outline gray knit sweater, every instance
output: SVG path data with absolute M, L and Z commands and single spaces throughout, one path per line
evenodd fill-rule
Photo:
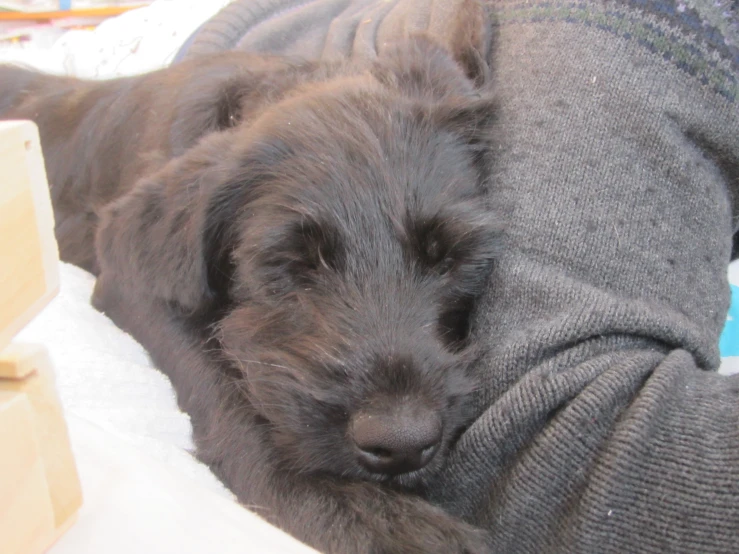
M 530 0 L 498 0 L 491 3 L 498 31 L 493 59 L 502 112 L 492 201 L 506 210 L 510 220 L 506 253 L 494 273 L 475 328 L 487 351 L 479 368 L 484 385 L 476 400 L 478 418 L 461 439 L 431 494 L 433 502 L 492 531 L 498 553 L 739 552 L 739 377 L 718 376 L 718 337 L 725 320 L 729 298 L 726 270 L 739 211 L 739 8 L 736 0 Z M 315 56 L 372 55 L 388 34 L 424 27 L 443 34 L 445 15 L 457 1 L 253 1 L 254 19 L 241 14 L 230 23 L 244 29 L 223 44 L 206 25 L 204 39 L 194 41 L 194 51 L 232 47 Z

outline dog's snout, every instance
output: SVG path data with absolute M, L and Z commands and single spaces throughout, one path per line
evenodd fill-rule
M 436 454 L 442 437 L 442 422 L 437 414 L 429 410 L 411 412 L 407 411 L 397 414 L 388 414 L 360 412 L 352 419 L 351 432 L 359 462 L 370 472 L 396 475 L 420 469 L 428 464 Z

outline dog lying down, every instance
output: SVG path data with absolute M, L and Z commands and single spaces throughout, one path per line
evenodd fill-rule
M 323 64 L 232 53 L 203 58 L 139 77 L 97 83 L 49 76 L 14 67 L 0 68 L 0 117 L 32 119 L 38 124 L 45 153 L 62 258 L 98 275 L 92 302 L 145 346 L 158 366 L 172 379 L 181 407 L 191 415 L 199 455 L 251 510 L 324 552 L 424 553 L 487 552 L 485 532 L 454 518 L 422 499 L 469 417 L 465 401 L 476 385 L 471 368 L 475 350 L 468 337 L 471 314 L 499 248 L 501 225 L 484 200 L 495 106 L 486 84 L 487 68 L 479 51 L 461 49 L 453 55 L 428 37 L 416 36 L 384 49 L 376 61 Z

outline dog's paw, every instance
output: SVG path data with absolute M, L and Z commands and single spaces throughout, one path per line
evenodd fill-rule
M 343 513 L 348 524 L 343 527 L 345 543 L 335 550 L 360 554 L 484 554 L 492 552 L 488 534 L 483 530 L 466 523 L 419 497 L 382 490 L 370 484 L 364 484 L 359 487 L 355 486 L 348 504 L 352 506 L 351 513 Z
M 242 471 L 237 472 L 240 482 L 234 483 L 228 473 L 241 468 L 241 464 L 225 464 L 225 481 L 230 483 L 242 502 L 251 506 L 265 519 L 325 554 L 488 554 L 492 552 L 488 533 L 451 515 L 420 497 L 387 488 L 376 483 L 319 478 L 280 472 L 272 474 L 268 481 L 264 481 L 264 466 L 259 480 L 244 480 Z M 278 486 L 279 493 L 275 494 L 274 486 Z
M 439 554 L 485 554 L 491 552 L 487 533 L 451 516 L 440 509 L 421 501 L 413 502 L 413 509 L 398 515 L 392 525 L 392 534 L 388 536 L 378 535 L 378 543 L 369 552 L 380 552 L 384 554 L 410 553 Z
M 126 332 L 131 333 L 132 327 L 136 328 L 134 319 L 139 299 L 125 298 L 123 292 L 114 278 L 106 273 L 102 273 L 97 277 L 91 298 L 91 303 L 94 308 L 108 317 L 120 328 Z
M 106 313 L 110 307 L 114 306 L 117 300 L 118 300 L 115 288 L 111 287 L 110 280 L 106 274 L 100 274 L 96 280 L 91 299 L 91 303 L 94 308 L 102 313 Z

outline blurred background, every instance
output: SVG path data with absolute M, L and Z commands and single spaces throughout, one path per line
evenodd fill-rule
M 0 0 L 0 62 L 16 62 L 50 72 L 88 78 L 109 78 L 142 73 L 168 65 L 187 38 L 205 21 L 231 1 L 228 0 Z

